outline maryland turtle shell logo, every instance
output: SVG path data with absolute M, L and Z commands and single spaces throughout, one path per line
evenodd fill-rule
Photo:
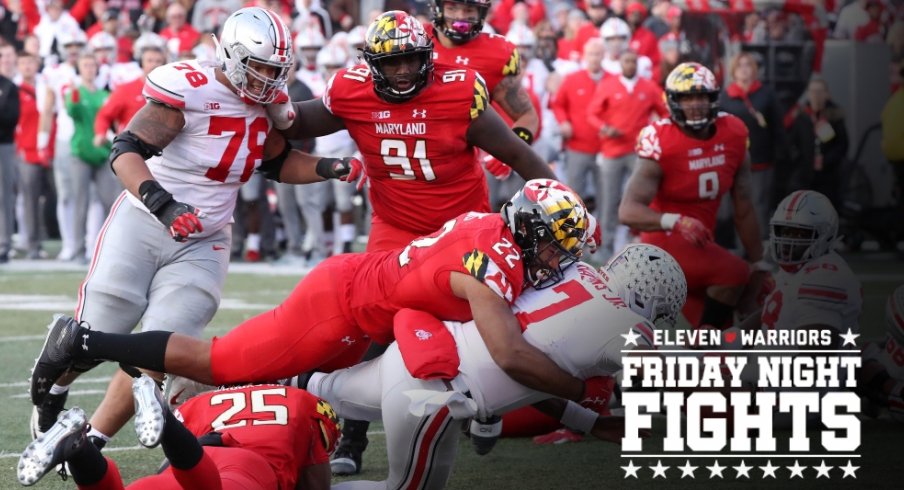
M 547 179 L 536 179 L 526 184 L 524 190 L 525 197 L 542 208 L 545 215 L 549 217 L 548 225 L 553 234 L 555 240 L 566 250 L 574 252 L 580 249 L 585 241 L 589 223 L 585 206 L 573 191 L 563 184 Z
M 689 62 L 681 64 L 671 72 L 666 82 L 666 90 L 670 92 L 684 93 L 697 92 L 707 92 L 718 91 L 714 75 L 711 71 L 704 66 L 698 63 Z
M 387 54 L 403 52 L 429 46 L 430 42 L 423 27 L 417 19 L 403 12 L 395 11 L 383 14 L 372 23 L 366 34 L 366 43 L 370 52 L 374 54 Z

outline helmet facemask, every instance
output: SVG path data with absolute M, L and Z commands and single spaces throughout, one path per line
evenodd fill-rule
M 456 44 L 464 44 L 476 37 L 482 32 L 485 20 L 487 16 L 490 2 L 487 0 L 434 0 L 433 5 L 433 10 L 434 14 L 433 23 L 436 29 L 441 31 L 446 37 Z M 469 5 L 474 5 L 477 9 L 477 17 L 473 19 L 449 21 L 447 26 L 444 4 L 448 2 Z
M 235 43 L 231 48 L 227 46 L 220 46 L 217 40 L 217 47 L 222 53 L 225 60 L 225 72 L 230 82 L 236 89 L 240 97 L 261 104 L 267 104 L 273 101 L 285 85 L 292 66 L 291 56 L 288 62 L 272 62 L 253 57 L 243 45 Z M 272 77 L 259 71 L 250 65 L 253 60 L 258 64 L 273 67 L 275 71 Z M 259 90 L 251 90 L 252 85 L 261 85 Z
M 781 224 L 772 222 L 770 240 L 773 255 L 777 263 L 784 265 L 794 265 L 803 263 L 822 255 L 826 252 L 819 250 L 819 243 L 826 241 L 826 237 L 822 237 L 816 227 L 790 223 Z
M 837 215 L 830 201 L 823 195 L 813 190 L 796 191 L 783 199 L 776 209 L 770 221 L 770 249 L 774 259 L 780 266 L 793 266 L 800 265 L 829 253 L 837 239 L 838 225 Z
M 702 131 L 706 129 L 715 122 L 718 112 L 718 92 L 695 92 L 698 93 L 705 93 L 709 100 L 707 115 L 703 118 L 699 119 L 689 120 L 685 111 L 679 100 L 684 96 L 693 94 L 685 94 L 667 93 L 667 101 L 673 120 L 680 126 L 685 127 L 693 131 Z
M 382 14 L 373 21 L 367 31 L 362 56 L 370 69 L 375 92 L 383 99 L 391 103 L 400 103 L 411 99 L 429 84 L 433 74 L 433 44 L 418 20 L 401 11 L 391 11 Z M 391 63 L 401 65 L 411 61 L 411 57 L 415 58 L 417 68 L 404 77 L 388 74 L 387 65 Z M 399 89 L 398 82 L 401 77 L 411 82 L 409 87 Z
M 566 249 L 557 241 L 550 238 L 552 234 L 548 227 L 539 220 L 530 220 L 534 222 L 526 225 L 534 228 L 532 232 L 525 231 L 520 241 L 533 244 L 523 249 L 525 268 L 525 276 L 529 285 L 535 289 L 544 289 L 559 283 L 564 277 L 564 272 L 581 258 L 583 244 L 575 250 Z M 575 229 L 574 234 L 583 233 Z M 520 240 L 516 237 L 516 242 Z

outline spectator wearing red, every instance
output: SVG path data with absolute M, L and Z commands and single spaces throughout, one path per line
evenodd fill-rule
M 867 0 L 865 7 L 869 18 L 867 23 L 856 28 L 854 32 L 853 39 L 858 42 L 880 43 L 884 42 L 886 29 L 882 22 L 882 15 L 883 9 L 881 3 L 877 0 Z
M 159 34 L 165 39 L 171 56 L 177 58 L 182 51 L 189 51 L 197 44 L 200 39 L 200 33 L 187 23 L 187 12 L 184 6 L 178 2 L 174 2 L 166 9 L 166 18 L 167 26 Z
M 587 12 L 590 22 L 583 25 L 579 30 L 574 41 L 575 45 L 582 49 L 588 40 L 592 38 L 599 37 L 599 30 L 603 23 L 608 18 L 608 9 L 604 0 L 587 0 Z
M 107 132 L 112 129 L 117 134 L 124 130 L 133 116 L 145 105 L 145 99 L 142 92 L 146 77 L 153 69 L 166 63 L 166 54 L 162 48 L 154 45 L 150 45 L 143 48 L 140 54 L 139 63 L 143 72 L 143 76 L 130 82 L 118 86 L 114 89 L 97 114 L 94 124 L 94 146 L 101 147 L 107 140 Z
M 616 229 L 618 225 L 618 209 L 625 183 L 633 168 L 636 157 L 634 153 L 638 134 L 651 120 L 652 116 L 667 117 L 669 112 L 665 105 L 662 89 L 653 81 L 638 76 L 638 55 L 630 49 L 620 54 L 621 75 L 605 78 L 598 86 L 587 108 L 587 119 L 591 127 L 597 132 L 600 152 L 602 156 L 598 187 L 603 197 L 598 201 L 599 221 L 602 231 L 601 259 L 605 260 L 613 254 Z
M 517 8 L 526 8 L 527 19 L 526 20 L 527 24 L 532 27 L 542 20 L 546 18 L 546 8 L 543 0 L 502 0 L 495 3 L 495 8 L 492 16 L 488 22 L 498 33 L 502 34 L 507 33 L 510 25 L 515 18 L 514 10 L 517 4 L 523 4 L 523 7 Z
M 40 112 L 47 94 L 47 89 L 42 78 L 37 75 L 41 60 L 36 55 L 22 51 L 18 54 L 17 69 L 19 76 L 19 84 L 20 115 L 15 132 L 16 151 L 19 157 L 19 185 L 23 200 L 24 222 L 23 229 L 27 247 L 26 259 L 38 259 L 44 256 L 41 241 L 41 213 L 40 199 L 44 190 L 52 187 L 53 177 L 50 165 L 53 147 L 49 147 L 50 153 L 39 150 L 38 143 Z
M 647 8 L 642 2 L 635 0 L 627 4 L 625 12 L 625 18 L 632 32 L 632 36 L 629 45 L 631 50 L 635 51 L 638 55 L 647 56 L 651 60 L 654 67 L 658 65 L 660 61 L 660 55 L 658 47 L 658 40 L 654 33 L 642 25 L 647 15 Z
M 583 48 L 583 68 L 566 76 L 551 102 L 552 110 L 559 125 L 565 148 L 565 172 L 567 184 L 575 189 L 585 190 L 585 182 L 592 182 L 595 189 L 599 176 L 599 169 L 596 163 L 599 146 L 597 131 L 588 121 L 587 108 L 604 74 L 601 65 L 604 50 L 602 40 L 594 37 Z

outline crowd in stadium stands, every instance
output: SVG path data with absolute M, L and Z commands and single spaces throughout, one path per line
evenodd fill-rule
M 495 0 L 484 28 L 505 36 L 520 49 L 523 83 L 540 107 L 541 129 L 533 144 L 561 179 L 584 196 L 604 227 L 603 260 L 629 238 L 628 230 L 618 226 L 616 211 L 624 183 L 635 163 L 634 142 L 639 131 L 652 119 L 668 115 L 661 95 L 664 78 L 682 61 L 697 60 L 712 68 L 723 91 L 720 108 L 741 118 L 749 128 L 758 218 L 764 224 L 780 199 L 795 188 L 812 188 L 825 193 L 838 209 L 842 191 L 840 168 L 849 148 L 842 108 L 832 101 L 830 85 L 818 75 L 827 38 L 887 44 L 892 52 L 891 87 L 898 89 L 904 64 L 904 2 L 894 0 L 738 1 L 596 0 Z M 259 5 L 281 14 L 294 35 L 298 70 L 288 88 L 294 100 L 321 96 L 332 71 L 358 62 L 357 50 L 364 42 L 364 26 L 382 10 L 405 9 L 427 24 L 431 17 L 431 0 L 358 1 L 354 0 L 0 0 L 0 264 L 12 258 L 47 259 L 43 241 L 59 237 L 63 246 L 55 259 L 87 264 L 109 208 L 122 188 L 106 161 L 112 139 L 144 103 L 141 93 L 144 76 L 156 66 L 181 59 L 217 59 L 213 36 L 229 14 L 246 5 Z M 367 236 L 367 190 L 336 182 L 298 187 L 251 178 L 241 193 L 234 229 L 233 259 L 251 261 L 275 260 L 311 266 L 332 254 L 347 252 Z M 743 49 L 744 45 L 813 44 L 812 76 L 789 104 L 762 78 L 764 58 Z M 350 156 L 357 150 L 345 131 L 312 141 L 293 142 L 294 146 L 321 155 Z M 886 152 L 900 176 L 904 153 L 887 144 Z M 487 173 L 487 180 L 512 179 L 502 192 L 520 185 L 514 173 Z

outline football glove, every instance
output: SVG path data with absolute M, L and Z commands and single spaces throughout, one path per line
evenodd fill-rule
M 504 180 L 510 176 L 512 171 L 511 167 L 501 162 L 491 155 L 486 155 L 483 160 L 486 170 L 496 177 L 499 180 Z
M 190 234 L 204 231 L 200 220 L 202 213 L 191 205 L 174 200 L 172 195 L 161 187 L 156 181 L 149 180 L 142 183 L 139 187 L 139 193 L 142 201 L 147 208 L 166 228 L 175 241 L 180 242 L 186 241 Z
M 705 227 L 701 221 L 695 218 L 687 216 L 681 216 L 675 224 L 673 230 L 678 233 L 686 240 L 701 248 L 713 239 L 711 232 Z
M 276 129 L 283 130 L 288 129 L 292 124 L 296 116 L 293 105 L 286 92 L 280 92 L 274 100 L 274 101 L 266 105 L 266 111 L 273 122 Z
M 607 376 L 597 376 L 585 380 L 585 386 L 584 393 L 579 403 L 583 407 L 588 408 L 602 415 L 610 415 L 609 404 L 615 381 L 614 378 Z
M 601 232 L 601 228 L 597 220 L 592 214 L 588 214 L 588 225 L 586 247 L 591 254 L 596 252 L 600 246 L 602 241 Z

